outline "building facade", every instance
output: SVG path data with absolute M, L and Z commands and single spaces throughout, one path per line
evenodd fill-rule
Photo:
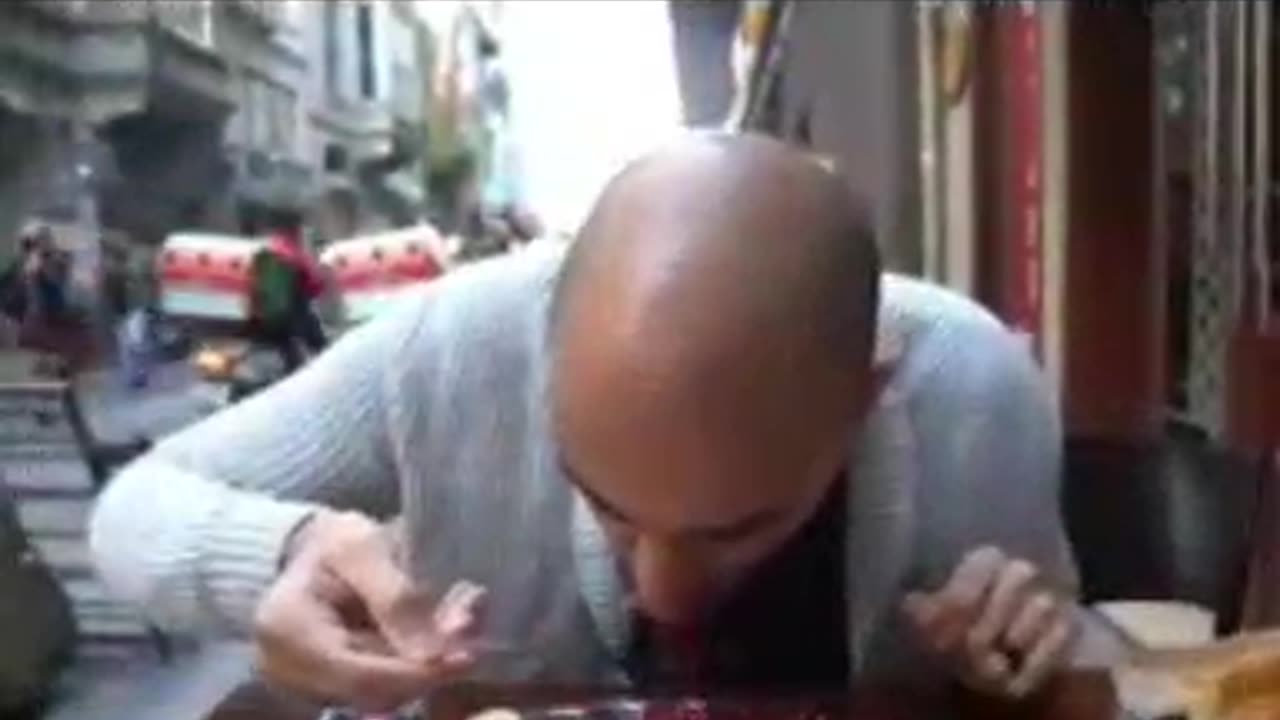
M 246 115 L 258 119 L 259 95 L 246 92 L 244 77 L 261 77 L 287 86 L 306 72 L 302 57 L 279 47 L 280 4 L 250 0 L 119 3 L 46 1 L 5 3 L 0 9 L 0 155 L 0 255 L 12 254 L 16 229 L 33 218 L 51 223 L 60 239 L 76 248 L 78 272 L 90 294 L 100 277 L 104 242 L 134 250 L 154 247 L 172 230 L 191 226 L 234 230 L 240 223 L 240 197 L 265 194 L 255 183 L 251 151 L 271 145 L 290 155 L 287 139 L 294 122 L 276 121 L 242 134 Z M 285 174 L 292 186 L 301 186 L 297 173 Z M 292 171 L 297 163 L 275 162 Z
M 331 2 L 297 3 L 297 15 L 303 52 L 312 71 L 300 86 L 303 120 L 298 131 L 301 152 L 317 169 L 315 200 L 309 207 L 309 222 L 322 242 L 363 232 L 408 225 L 421 219 L 425 200 L 422 161 L 426 137 L 425 118 L 430 48 L 429 33 L 411 3 L 402 0 L 370 1 L 335 0 Z
M 187 2 L 96 3 L 79 0 L 33 0 L 0 5 L 0 217 L 0 257 L 12 254 L 16 230 L 33 218 L 50 222 L 67 242 L 83 247 L 87 281 L 98 275 L 104 237 L 144 252 L 177 228 L 202 228 L 234 233 L 256 233 L 269 209 L 301 210 L 322 240 L 419 221 L 424 203 L 422 157 L 429 34 L 409 1 L 191 0 Z

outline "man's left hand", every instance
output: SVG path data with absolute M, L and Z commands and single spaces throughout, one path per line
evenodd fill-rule
M 1045 584 L 1037 567 L 1026 561 L 1010 557 L 995 547 L 984 547 L 967 554 L 944 587 L 932 593 L 915 592 L 906 595 L 904 610 L 925 646 L 946 662 L 961 681 L 978 691 L 1020 699 L 1035 691 L 1063 663 L 1074 635 L 1072 605 Z

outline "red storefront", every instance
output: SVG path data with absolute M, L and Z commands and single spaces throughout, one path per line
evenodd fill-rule
M 1061 323 L 1061 395 L 1069 434 L 1138 439 L 1154 435 L 1159 428 L 1161 363 L 1158 253 L 1151 235 L 1150 27 L 1142 12 L 1075 10 L 1063 11 L 1065 53 L 1047 61 L 1067 63 L 1063 119 L 1045 118 L 1045 6 L 1035 3 L 984 7 L 974 18 L 975 165 L 976 241 L 979 296 L 1013 326 L 1032 336 L 1036 350 L 1043 353 L 1048 303 L 1060 303 L 1064 310 L 1051 321 Z M 1045 221 L 1046 183 L 1062 183 L 1065 254 L 1059 267 L 1046 268 Z M 1045 175 L 1046 132 L 1069 132 L 1062 171 L 1056 178 Z M 1046 274 L 1061 273 L 1059 297 L 1046 297 Z

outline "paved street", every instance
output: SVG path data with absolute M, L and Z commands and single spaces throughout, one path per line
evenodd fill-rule
M 151 658 L 133 658 L 122 661 L 84 663 L 64 677 L 65 690 L 62 697 L 46 715 L 46 720 L 197 720 L 207 715 L 228 693 L 251 676 L 252 650 L 243 644 L 224 643 L 207 646 L 197 653 L 184 653 L 165 665 Z
M 114 370 L 102 371 L 82 377 L 78 382 L 78 397 L 90 428 L 100 442 L 126 442 L 141 437 L 156 439 L 208 414 L 215 408 L 208 395 L 204 393 L 189 365 L 184 362 L 167 364 L 157 367 L 147 386 L 141 389 L 128 388 Z

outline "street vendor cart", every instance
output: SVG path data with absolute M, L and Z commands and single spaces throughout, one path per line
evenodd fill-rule
M 353 324 L 363 322 L 448 270 L 450 262 L 443 239 L 431 225 L 424 224 L 413 227 L 337 241 L 325 249 L 319 258 L 332 279 L 344 323 Z
M 208 233 L 178 233 L 168 237 L 157 260 L 160 308 L 167 318 L 181 325 L 186 333 L 197 341 L 191 359 L 198 372 L 220 404 L 238 399 L 243 388 L 264 386 L 284 374 L 271 350 L 254 346 L 260 286 L 277 262 L 264 240 Z

